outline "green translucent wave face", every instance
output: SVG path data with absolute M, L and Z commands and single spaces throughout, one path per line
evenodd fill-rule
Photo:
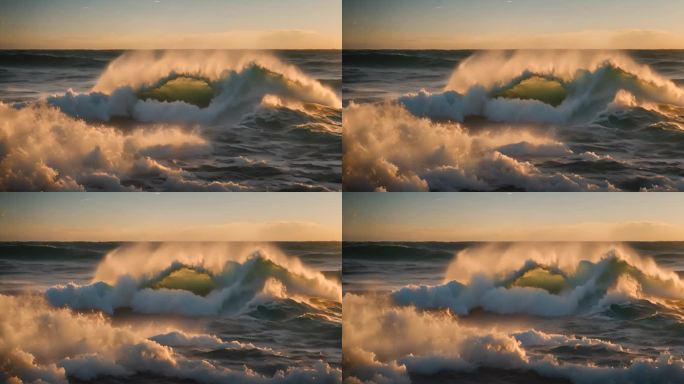
M 555 107 L 561 104 L 567 96 L 567 91 L 559 81 L 547 79 L 537 76 L 533 76 L 518 83 L 514 86 L 505 90 L 501 91 L 494 95 L 496 97 L 501 97 L 513 99 L 531 99 L 540 101 Z
M 189 291 L 200 296 L 205 296 L 217 287 L 215 283 L 208 274 L 200 272 L 187 268 L 181 268 L 171 273 L 152 287 L 154 289 L 164 288 L 171 289 L 177 289 Z
M 541 268 L 537 268 L 527 272 L 513 283 L 512 286 L 525 287 L 534 287 L 543 289 L 553 294 L 557 294 L 561 292 L 564 287 L 565 281 L 562 275 L 555 274 Z
M 201 108 L 207 107 L 215 95 L 215 91 L 207 81 L 200 79 L 180 76 L 174 79 L 170 80 L 155 88 L 140 91 L 137 96 L 141 99 L 150 99 L 167 102 L 180 101 L 195 105 Z

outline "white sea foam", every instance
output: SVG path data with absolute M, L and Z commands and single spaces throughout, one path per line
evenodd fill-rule
M 373 104 L 352 104 L 345 109 L 343 114 L 344 168 L 343 174 L 345 190 L 352 191 L 374 190 L 383 191 L 468 190 L 495 190 L 503 188 L 513 188 L 531 191 L 613 190 L 613 186 L 607 183 L 596 184 L 575 174 L 545 173 L 527 161 L 519 161 L 507 154 L 518 156 L 526 155 L 547 156 L 573 153 L 566 147 L 552 138 L 518 128 L 508 130 L 504 129 L 473 133 L 459 123 L 441 123 L 414 116 L 403 107 L 395 103 Z
M 291 368 L 286 371 L 279 371 L 271 377 L 263 376 L 249 369 L 237 370 L 225 369 L 206 360 L 196 360 L 184 357 L 171 347 L 162 344 L 197 344 L 205 346 L 233 346 L 230 342 L 223 342 L 211 335 L 192 335 L 177 331 L 155 336 L 155 332 L 169 332 L 157 327 L 114 326 L 107 318 L 97 314 L 78 314 L 68 309 L 52 308 L 41 298 L 34 296 L 10 296 L 0 295 L 0 378 L 13 383 L 68 383 L 69 378 L 93 380 L 103 376 L 129 377 L 138 373 L 151 374 L 162 377 L 192 380 L 201 383 L 233 382 L 240 383 L 340 383 L 341 371 L 321 362 L 306 368 Z
M 577 384 L 586 384 L 599 382 L 614 383 L 635 383 L 639 382 L 670 383 L 678 382 L 684 379 L 684 360 L 663 352 L 657 359 L 634 358 L 628 367 L 608 367 L 559 362 L 552 355 L 534 356 L 525 349 L 541 345 L 577 347 L 582 346 L 597 346 L 610 350 L 625 352 L 621 346 L 593 339 L 547 334 L 533 329 L 522 331 L 508 332 L 501 330 L 463 325 L 453 314 L 442 311 L 423 312 L 412 306 L 398 306 L 383 296 L 345 294 L 343 302 L 344 317 L 343 324 L 343 364 L 346 383 L 411 383 L 410 374 L 434 375 L 446 371 L 471 373 L 478 369 L 510 370 L 520 373 L 531 372 L 549 379 L 564 379 Z
M 126 133 L 115 128 L 89 123 L 71 118 L 61 113 L 55 108 L 40 104 L 20 109 L 13 108 L 0 102 L 0 144 L 4 150 L 0 162 L 0 189 L 7 190 L 136 190 L 140 187 L 128 180 L 154 176 L 159 184 L 147 187 L 174 190 L 240 190 L 241 185 L 230 182 L 206 182 L 195 179 L 181 169 L 164 164 L 167 159 L 179 160 L 209 154 L 212 146 L 199 132 L 175 126 L 155 126 L 134 129 Z

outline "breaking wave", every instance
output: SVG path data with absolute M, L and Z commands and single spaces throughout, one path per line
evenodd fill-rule
M 666 104 L 684 106 L 684 92 L 671 81 L 657 74 L 648 67 L 637 63 L 626 55 L 616 52 L 588 51 L 515 51 L 511 52 L 490 51 L 474 54 L 462 62 L 453 73 L 444 91 L 437 93 L 421 92 L 400 97 L 398 101 L 416 116 L 461 121 L 470 116 L 481 116 L 496 122 L 549 123 L 561 123 L 590 121 L 613 104 L 619 94 L 628 94 L 635 100 L 637 105 L 653 105 Z
M 448 309 L 457 315 L 466 315 L 476 308 L 502 314 L 525 314 L 541 316 L 561 316 L 604 311 L 614 304 L 643 300 L 667 307 L 667 301 L 684 302 L 684 283 L 676 273 L 659 268 L 652 259 L 643 259 L 623 245 L 599 244 L 562 245 L 558 244 L 517 244 L 513 245 L 489 245 L 459 252 L 448 270 L 445 284 L 436 286 L 405 287 L 393 293 L 392 297 L 396 303 L 424 309 Z
M 67 307 L 78 310 L 97 310 L 112 314 L 116 309 L 129 308 L 135 312 L 149 314 L 176 314 L 188 316 L 205 316 L 250 314 L 261 316 L 275 305 L 284 311 L 294 311 L 297 316 L 311 312 L 324 321 L 334 321 L 335 315 L 329 309 L 341 301 L 341 288 L 339 282 L 330 279 L 321 273 L 305 266 L 297 259 L 286 256 L 275 248 L 267 245 L 203 244 L 164 244 L 138 244 L 119 248 L 109 253 L 98 267 L 92 283 L 85 285 L 69 284 L 48 289 L 46 295 L 48 302 L 57 307 Z
M 158 52 L 139 51 L 126 53 L 110 63 L 90 93 L 78 94 L 70 91 L 63 95 L 48 97 L 48 102 L 71 116 L 90 120 L 107 121 L 117 118 L 128 118 L 143 122 L 201 123 L 206 124 L 222 119 L 237 119 L 244 114 L 262 106 L 261 102 L 265 97 L 274 96 L 293 102 L 322 105 L 332 108 L 341 108 L 341 101 L 334 91 L 305 75 L 293 66 L 285 64 L 267 54 L 246 52 L 198 51 L 189 52 L 169 51 Z

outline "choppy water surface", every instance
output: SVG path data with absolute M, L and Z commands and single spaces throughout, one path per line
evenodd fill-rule
M 684 190 L 684 91 L 680 86 L 684 80 L 684 51 L 350 51 L 343 52 L 345 150 L 344 157 L 344 190 L 479 190 L 589 191 L 600 190 Z
M 0 143 L 4 149 L 0 158 L 0 190 L 213 190 L 217 191 L 272 190 L 339 190 L 341 185 L 341 60 L 339 51 L 14 51 L 2 51 L 0 56 Z
M 225 243 L 122 243 L 3 243 L 0 247 L 0 353 L 7 365 L 0 367 L 0 373 L 6 379 L 14 377 L 30 383 L 40 379 L 51 383 L 74 382 L 146 382 L 337 383 L 341 382 L 341 320 L 340 243 L 291 243 L 269 244 Z
M 620 244 L 576 243 L 345 243 L 343 249 L 344 315 L 343 334 L 344 374 L 348 380 L 379 383 L 384 379 L 394 382 L 417 383 L 429 382 L 566 383 L 627 382 L 676 383 L 684 380 L 684 281 L 684 243 L 642 243 Z

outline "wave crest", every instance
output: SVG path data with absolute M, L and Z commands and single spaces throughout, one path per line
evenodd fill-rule
M 111 62 L 90 93 L 76 94 L 70 91 L 63 95 L 48 98 L 48 102 L 58 107 L 69 115 L 81 118 L 108 121 L 119 116 L 145 122 L 165 122 L 208 123 L 220 118 L 238 118 L 246 111 L 259 107 L 262 99 L 269 94 L 295 102 L 316 104 L 341 109 L 341 101 L 335 92 L 291 65 L 285 64 L 268 54 L 251 52 L 201 51 L 184 52 L 176 51 L 137 51 L 126 53 Z
M 315 309 L 325 318 L 328 314 L 327 307 L 332 302 L 341 301 L 341 289 L 339 283 L 329 279 L 322 274 L 303 265 L 298 259 L 286 256 L 270 245 L 200 244 L 164 244 L 138 244 L 119 248 L 109 253 L 98 267 L 92 284 L 80 286 L 75 284 L 50 288 L 45 294 L 49 302 L 58 307 L 67 306 L 74 309 L 95 309 L 111 314 L 118 308 L 128 308 L 141 313 L 172 313 L 191 316 L 203 316 L 227 314 L 239 314 L 274 300 L 282 300 L 298 302 Z
M 474 54 L 461 62 L 452 75 L 443 92 L 431 93 L 423 91 L 398 98 L 414 115 L 438 119 L 448 119 L 461 121 L 470 116 L 483 116 L 492 121 L 503 122 L 559 123 L 575 121 L 589 121 L 605 110 L 615 99 L 619 92 L 628 92 L 641 103 L 684 105 L 684 91 L 671 81 L 657 74 L 647 66 L 637 63 L 626 55 L 618 52 L 588 51 L 489 51 Z
M 393 293 L 392 297 L 398 304 L 415 306 L 424 309 L 447 309 L 464 316 L 477 307 L 494 313 L 510 314 L 517 313 L 544 316 L 561 316 L 603 310 L 610 304 L 627 300 L 647 300 L 657 303 L 664 303 L 668 300 L 684 300 L 684 284 L 676 273 L 659 268 L 653 260 L 641 258 L 624 245 L 604 244 L 520 244 L 506 245 L 496 244 L 461 251 L 448 269 L 445 284 L 436 286 L 405 287 Z

